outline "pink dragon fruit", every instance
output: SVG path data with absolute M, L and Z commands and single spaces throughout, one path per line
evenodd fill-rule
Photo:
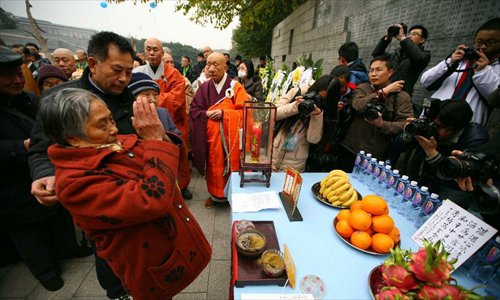
M 405 300 L 409 299 L 402 291 L 394 287 L 390 287 L 382 290 L 375 295 L 375 299 L 378 300 Z
M 428 241 L 424 239 L 424 248 L 420 248 L 418 252 L 411 254 L 411 260 L 409 270 L 414 273 L 415 277 L 420 280 L 428 283 L 434 286 L 440 287 L 445 283 L 449 282 L 450 278 L 450 273 L 453 268 L 452 264 L 455 262 L 448 262 L 447 258 L 447 254 L 443 246 L 439 240 L 434 246 Z
M 413 274 L 408 271 L 409 261 L 408 257 L 410 252 L 402 250 L 398 247 L 394 250 L 391 250 L 391 257 L 385 261 L 383 266 L 381 268 L 382 276 L 385 282 L 389 286 L 396 287 L 403 292 L 407 292 L 417 288 L 418 284 Z
M 441 287 L 426 285 L 422 286 L 418 294 L 418 299 L 435 300 L 439 300 L 443 299 L 452 300 L 458 300 L 465 299 L 461 295 L 460 288 L 459 290 L 456 286 L 452 286 L 444 283 Z

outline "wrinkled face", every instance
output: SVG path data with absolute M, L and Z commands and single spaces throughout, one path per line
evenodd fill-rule
M 422 37 L 422 30 L 420 29 L 414 28 L 416 29 L 412 29 L 411 31 L 407 33 L 407 37 L 408 37 L 411 39 L 414 44 L 419 45 L 423 44 L 425 42 L 425 38 Z
M 183 57 L 182 56 L 181 63 L 183 67 L 187 67 L 189 64 L 190 63 L 187 58 Z
M 22 70 L 21 66 L 14 67 L 4 67 L 0 68 L 0 94 L 6 94 L 10 96 L 14 96 L 20 94 L 23 89 L 25 81 Z
M 42 87 L 42 91 L 44 91 L 52 87 L 60 84 L 64 82 L 62 79 L 55 77 L 47 77 L 43 82 Z
M 107 58 L 101 62 L 92 57 L 89 57 L 89 67 L 92 74 L 91 77 L 94 82 L 106 93 L 114 95 L 120 95 L 129 83 L 132 75 L 133 63 L 133 59 L 130 53 L 127 52 L 123 53 L 120 52 L 117 46 L 111 44 L 109 46 Z
M 174 67 L 174 62 L 173 58 L 170 54 L 166 53 L 163 56 L 163 61 L 164 63 L 173 67 Z
M 385 84 L 389 82 L 389 79 L 392 74 L 392 69 L 388 69 L 386 62 L 377 60 L 378 61 L 373 61 L 371 65 L 370 64 L 369 75 L 369 79 L 372 85 L 377 86 Z
M 156 39 L 147 39 L 144 45 L 145 53 L 147 59 L 150 64 L 155 67 L 159 66 L 162 62 L 162 58 L 164 54 L 164 51 L 162 45 L 160 41 Z
M 478 48 L 479 50 L 487 56 L 491 63 L 492 61 L 500 56 L 500 30 L 482 30 L 477 33 L 474 42 L 474 47 Z
M 56 50 L 54 53 L 54 61 L 55 65 L 63 71 L 68 78 L 71 78 L 72 73 L 76 71 L 77 67 L 76 66 L 76 61 L 73 56 L 73 55 L 70 51 L 60 50 Z
M 225 62 L 225 59 L 223 55 L 219 53 L 212 53 L 207 59 L 207 61 L 205 69 L 206 75 L 208 78 L 212 79 L 217 83 L 219 83 L 222 79 L 227 68 L 227 66 Z
M 91 147 L 96 147 L 115 142 L 117 139 L 118 130 L 112 116 L 110 111 L 102 101 L 96 99 L 91 102 L 89 117 L 85 124 L 84 129 L 86 135 L 86 139 L 74 138 L 69 138 L 68 141 L 71 145 L 78 148 Z
M 149 90 L 146 90 L 139 93 L 138 95 L 145 97 L 148 99 L 149 103 L 153 103 L 156 107 L 158 105 L 159 95 L 157 91 L 153 89 Z

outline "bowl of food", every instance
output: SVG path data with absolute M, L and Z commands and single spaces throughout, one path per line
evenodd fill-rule
M 263 252 L 261 258 L 262 268 L 265 274 L 271 277 L 277 277 L 281 275 L 285 270 L 285 263 L 283 254 L 278 250 L 274 249 L 270 249 Z
M 264 251 L 266 244 L 266 239 L 265 235 L 261 232 L 253 228 L 249 228 L 241 232 L 237 235 L 236 241 L 237 251 L 244 256 L 249 257 L 257 257 L 261 255 Z

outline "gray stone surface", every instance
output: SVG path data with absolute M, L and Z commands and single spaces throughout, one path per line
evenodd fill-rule
M 227 299 L 230 276 L 230 207 L 226 205 L 217 205 L 211 209 L 206 209 L 204 205 L 208 195 L 205 181 L 196 170 L 192 169 L 192 176 L 189 188 L 194 195 L 193 200 L 188 201 L 189 206 L 205 233 L 213 248 L 212 261 L 192 284 L 173 299 L 177 300 L 188 300 Z M 21 299 L 94 300 L 107 300 L 106 294 L 97 281 L 93 256 L 83 258 L 66 260 L 62 261 L 63 271 L 61 276 L 65 282 L 65 286 L 61 290 L 54 292 L 46 291 L 30 273 L 23 262 L 0 268 L 0 300 Z
M 324 58 L 323 69 L 324 74 L 328 74 L 337 63 L 338 49 L 343 43 L 350 41 L 356 42 L 360 49 L 360 56 L 367 66 L 372 58 L 371 53 L 380 38 L 384 35 L 387 28 L 392 24 L 403 22 L 410 27 L 416 24 L 422 24 L 429 30 L 429 36 L 424 48 L 431 51 L 432 55 L 428 68 L 432 67 L 445 58 L 458 45 L 463 43 L 471 46 L 476 29 L 486 21 L 498 16 L 500 9 L 500 0 L 423 0 L 419 1 L 407 0 L 351 0 L 347 1 L 333 0 L 309 0 L 281 22 L 274 28 L 271 55 L 275 61 L 276 69 L 284 63 L 291 67 L 296 58 L 304 53 L 312 53 L 314 60 Z M 413 96 L 414 100 L 418 101 L 431 95 L 417 82 Z M 394 41 L 387 51 L 391 51 L 399 45 Z

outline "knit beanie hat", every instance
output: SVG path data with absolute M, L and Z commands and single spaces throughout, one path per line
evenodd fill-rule
M 141 92 L 147 90 L 155 90 L 159 93 L 160 92 L 160 88 L 158 84 L 148 75 L 144 73 L 138 72 L 132 74 L 132 78 L 128 86 L 133 95 L 137 95 Z
M 40 86 L 42 85 L 44 80 L 48 78 L 58 78 L 64 81 L 64 82 L 68 81 L 68 79 L 63 71 L 57 67 L 53 65 L 43 65 L 38 71 L 37 83 L 39 87 Z

